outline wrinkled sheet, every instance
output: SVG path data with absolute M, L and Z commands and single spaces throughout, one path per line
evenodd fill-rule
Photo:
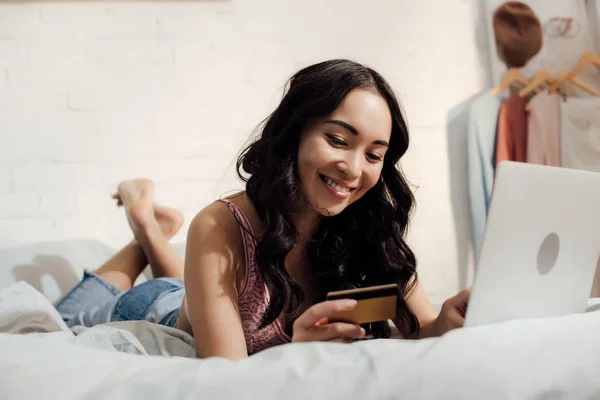
M 238 362 L 215 358 L 201 360 L 193 358 L 193 339 L 181 331 L 143 322 L 109 324 L 85 329 L 77 327 L 69 331 L 46 298 L 23 281 L 0 291 L 0 350 L 0 399 L 169 399 L 182 398 L 231 399 L 470 399 L 585 399 L 600 398 L 600 325 L 599 300 L 591 301 L 588 313 L 556 318 L 530 319 L 456 330 L 441 337 L 416 341 L 402 340 L 381 340 L 355 343 L 351 345 L 319 343 L 284 345 L 267 350 Z

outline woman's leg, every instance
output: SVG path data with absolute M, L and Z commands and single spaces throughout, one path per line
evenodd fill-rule
M 176 277 L 183 278 L 183 260 L 170 244 L 169 241 L 181 227 L 183 220 L 181 213 L 173 209 L 153 203 L 154 184 L 149 180 L 145 179 L 137 179 L 122 182 L 119 186 L 117 194 L 113 196 L 125 209 L 127 218 L 134 235 L 135 239 L 95 272 L 120 290 L 129 290 L 145 267 L 150 263 L 154 278 L 167 277 Z
M 92 274 L 86 272 L 81 282 L 76 286 L 55 306 L 65 322 L 70 326 L 78 325 L 91 326 L 115 320 L 146 320 L 160 322 L 163 315 L 171 312 L 173 299 L 181 301 L 177 296 L 183 296 L 183 279 L 152 280 L 133 288 L 134 282 L 150 261 L 155 278 L 183 278 L 183 261 L 168 242 L 180 228 L 183 222 L 182 215 L 176 210 L 153 204 L 153 183 L 148 180 L 139 179 L 120 183 L 118 193 L 114 196 L 119 206 L 124 206 L 129 223 L 136 238 L 122 249 Z M 164 301 L 158 302 L 159 297 Z
M 137 241 L 133 240 L 112 257 L 98 269 L 94 273 L 113 285 L 120 291 L 125 291 L 132 288 L 135 281 L 148 264 L 148 261 L 141 247 Z

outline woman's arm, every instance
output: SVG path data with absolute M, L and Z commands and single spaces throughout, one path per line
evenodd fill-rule
M 187 317 L 192 327 L 198 357 L 203 358 L 214 356 L 236 359 L 248 357 L 239 311 L 236 284 L 236 267 L 239 263 L 236 259 L 235 241 L 228 218 L 232 220 L 231 215 L 225 215 L 216 204 L 205 208 L 195 217 L 190 226 L 187 239 L 184 280 L 189 313 Z M 235 229 L 239 231 L 236 224 Z
M 429 300 L 425 291 L 418 281 L 417 281 L 413 290 L 406 299 L 408 305 L 416 316 L 421 327 L 420 334 L 415 338 L 423 338 L 439 336 L 450 330 L 458 328 L 463 326 L 470 293 L 470 288 L 463 290 L 456 295 L 447 299 L 442 306 L 440 313 L 437 313 Z M 399 320 L 395 318 L 394 323 L 404 338 L 411 338 L 406 329 Z
M 418 338 L 437 336 L 435 329 L 435 322 L 438 315 L 430 301 L 424 289 L 418 280 L 406 299 L 407 304 L 416 316 L 421 328 Z M 405 326 L 404 326 L 399 319 L 394 319 L 394 323 L 404 338 L 410 338 Z

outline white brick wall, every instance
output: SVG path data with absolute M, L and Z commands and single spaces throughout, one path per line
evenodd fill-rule
M 276 106 L 285 79 L 302 66 L 328 58 L 349 57 L 371 65 L 389 79 L 402 98 L 412 131 L 413 143 L 403 165 L 417 189 L 418 209 L 409 238 L 418 254 L 423 281 L 436 302 L 458 290 L 459 265 L 469 263 L 464 251 L 469 233 L 464 171 L 464 145 L 455 143 L 465 137 L 448 137 L 446 126 L 450 110 L 487 84 L 485 39 L 482 35 L 479 1 L 448 2 L 441 0 L 416 1 L 306 0 L 298 3 L 274 0 L 232 1 L 208 2 L 174 1 L 0 3 L 0 241 L 60 240 L 79 237 L 97 238 L 117 248 L 130 237 L 122 211 L 111 202 L 110 195 L 120 180 L 144 175 L 157 181 L 157 200 L 182 210 L 188 222 L 200 208 L 241 185 L 234 176 L 234 159 L 254 128 Z M 185 239 L 185 229 L 175 239 Z

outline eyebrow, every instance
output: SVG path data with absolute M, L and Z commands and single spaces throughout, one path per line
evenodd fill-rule
M 358 130 L 355 127 L 348 123 L 340 120 L 328 120 L 324 122 L 334 124 L 341 126 L 347 130 L 355 136 L 358 136 L 359 134 Z M 389 143 L 387 141 L 381 140 L 376 140 L 372 143 L 374 144 L 381 145 L 387 147 L 389 147 Z

